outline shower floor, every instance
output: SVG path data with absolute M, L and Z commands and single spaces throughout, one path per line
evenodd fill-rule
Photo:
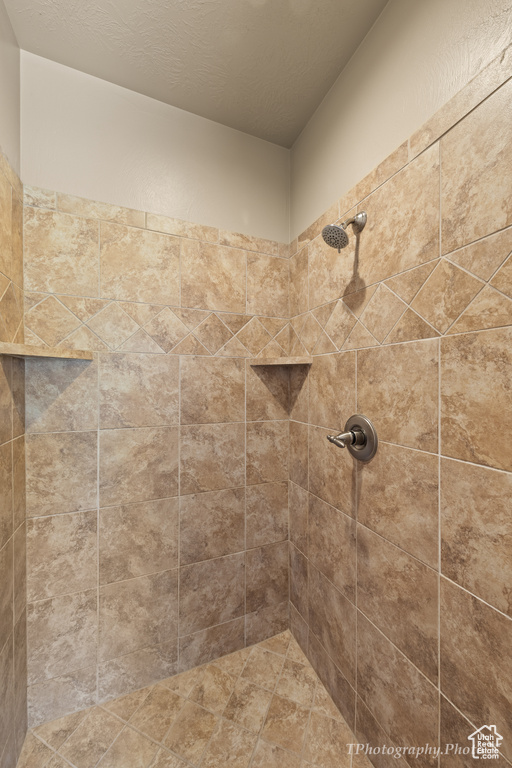
M 287 631 L 268 640 L 99 706 L 52 721 L 29 731 L 17 768 L 181 768 L 283 768 L 353 768 L 346 744 L 357 741 L 294 639 Z M 371 764 L 359 755 L 356 768 L 371 768 Z

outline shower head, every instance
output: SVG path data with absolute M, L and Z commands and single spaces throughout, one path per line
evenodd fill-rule
M 367 220 L 367 215 L 364 211 L 355 216 L 339 225 L 333 224 L 325 226 L 322 231 L 322 236 L 327 245 L 334 248 L 337 248 L 339 252 L 348 245 L 348 236 L 346 232 L 346 227 L 352 223 L 357 234 L 363 230 Z

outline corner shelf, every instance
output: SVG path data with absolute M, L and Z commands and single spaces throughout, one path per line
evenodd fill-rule
M 266 358 L 264 357 L 251 360 L 250 365 L 253 366 L 280 366 L 303 365 L 311 365 L 313 362 L 313 357 L 305 357 L 286 357 Z
M 89 350 L 74 350 L 61 348 L 39 347 L 32 345 L 25 344 L 0 342 L 0 355 L 6 355 L 23 358 L 49 358 L 62 359 L 93 360 L 93 352 Z

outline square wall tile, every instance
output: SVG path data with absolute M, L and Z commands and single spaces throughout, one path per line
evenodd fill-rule
M 178 599 L 178 570 L 171 570 L 107 585 L 100 587 L 98 661 L 104 661 L 154 645 L 158 645 L 177 635 Z
M 246 491 L 246 548 L 252 548 L 285 540 L 288 536 L 288 483 L 285 481 L 277 483 L 267 483 L 259 485 L 249 486 Z
M 99 246 L 99 225 L 97 221 L 54 211 L 26 207 L 24 226 L 24 290 L 69 294 L 94 297 L 98 296 L 99 286 L 98 252 Z
M 512 471 L 512 444 L 508 441 L 495 441 L 495 434 L 509 434 L 512 429 L 512 410 L 510 406 L 510 391 L 512 384 L 512 327 L 476 333 L 470 333 L 443 339 L 441 345 L 441 450 L 444 455 L 505 470 Z
M 97 680 L 97 673 L 96 664 L 83 669 L 64 674 L 38 684 L 30 685 L 27 692 L 28 702 L 28 721 L 29 727 L 33 727 L 73 712 L 93 706 L 96 702 Z
M 291 603 L 304 620 L 308 621 L 309 614 L 308 593 L 308 562 L 305 556 L 292 544 L 290 544 L 289 551 L 289 559 L 290 599 Z
M 356 583 L 356 524 L 354 519 L 335 508 L 313 495 L 309 494 L 308 530 L 309 546 L 309 560 L 319 570 L 350 600 L 355 603 Z
M 100 431 L 100 458 L 99 467 L 100 507 L 134 502 L 176 496 L 178 492 L 178 427 L 173 427 L 108 430 Z
M 190 240 L 183 240 L 181 248 L 181 302 L 183 307 L 217 310 L 238 313 L 246 313 L 246 254 L 243 250 L 216 245 L 206 244 Z
M 96 510 L 28 519 L 27 524 L 27 601 L 41 600 L 69 593 L 92 589 L 97 586 L 97 513 Z
M 178 670 L 178 649 L 177 640 L 174 638 L 161 644 L 145 648 L 102 663 L 98 663 L 98 701 L 102 702 L 129 693 L 176 674 Z
M 97 645 L 97 590 L 89 590 L 28 604 L 27 611 L 28 679 L 28 684 L 31 685 L 82 669 L 96 663 Z
M 187 495 L 180 498 L 180 564 L 184 565 L 240 552 L 245 548 L 245 488 L 231 489 Z
M 330 657 L 316 636 L 311 632 L 309 632 L 307 656 L 315 671 L 347 723 L 353 728 L 355 719 L 355 691 Z
M 0 647 L 3 647 L 13 629 L 13 544 L 11 539 L 0 551 Z
M 289 474 L 290 480 L 306 489 L 308 488 L 309 476 L 309 428 L 307 424 L 294 421 L 289 421 Z
M 181 364 L 181 424 L 190 424 L 225 422 L 239 422 L 245 419 L 245 365 L 244 360 L 229 358 L 183 357 Z
M 265 640 L 285 631 L 289 628 L 289 601 L 287 599 L 281 603 L 265 606 L 254 612 L 245 614 L 246 638 L 246 645 L 248 646 Z
M 249 550 L 246 554 L 246 609 L 248 613 L 288 600 L 288 568 L 289 546 L 287 541 L 284 541 Z
M 26 431 L 32 433 L 96 430 L 98 426 L 98 369 L 96 361 L 65 360 L 53 359 L 26 359 L 25 364 L 25 389 Z
M 291 542 L 301 551 L 307 556 L 308 554 L 308 507 L 309 495 L 307 491 L 290 481 L 289 486 L 288 507 L 289 505 L 289 537 Z
M 316 356 L 309 375 L 310 397 L 310 404 L 309 419 L 311 424 L 335 430 L 343 431 L 344 425 L 349 415 L 356 412 L 355 403 L 356 391 L 355 387 L 356 361 L 355 352 L 348 352 Z
M 512 617 L 512 603 L 509 592 L 509 586 L 512 582 L 512 517 L 509 512 L 512 507 L 512 477 L 508 474 L 452 460 L 442 459 L 441 465 L 441 569 L 443 574 L 492 605 Z
M 356 460 L 345 450 L 341 450 L 327 441 L 327 436 L 331 431 L 319 427 L 309 426 L 309 488 L 310 492 L 354 518 L 357 486 L 357 475 Z
M 126 427 L 139 427 L 168 426 L 179 423 L 179 361 L 177 357 L 151 354 L 120 354 L 100 355 L 100 428 L 111 429 Z
M 187 635 L 230 620 L 243 615 L 245 602 L 244 586 L 245 554 L 241 553 L 186 566 L 180 568 L 180 636 Z
M 179 291 L 180 239 L 166 235 L 145 230 L 101 221 L 100 230 L 100 270 L 101 296 L 112 299 L 179 306 Z
M 65 433 L 35 434 L 26 436 L 26 494 L 27 516 L 31 517 L 90 509 L 96 506 L 97 500 L 97 434 L 93 432 L 63 432 Z
M 373 423 L 381 440 L 436 453 L 438 446 L 438 374 L 439 343 L 435 340 L 426 340 L 358 351 L 357 394 L 358 411 L 366 415 Z
M 248 254 L 247 259 L 247 313 L 252 314 L 257 314 L 277 317 L 288 316 L 289 309 L 288 304 L 289 264 L 288 260 L 276 257 L 257 254 Z
M 100 584 L 106 584 L 175 568 L 178 564 L 178 498 L 169 498 L 115 507 L 110 507 L 100 510 L 99 553 L 99 574 Z
M 237 618 L 179 638 L 180 666 L 180 672 L 184 671 L 244 648 L 245 642 L 245 617 L 241 616 Z
M 12 444 L 9 442 L 0 446 L 0 548 L 5 545 L 13 533 L 13 477 L 12 454 Z
M 187 426 L 180 428 L 180 493 L 186 494 L 237 487 L 245 484 L 245 463 L 244 459 L 245 439 L 245 427 L 242 422 L 232 424 L 222 424 Z
M 275 482 L 288 480 L 288 446 L 289 426 L 287 421 L 272 421 L 268 422 L 255 422 L 247 424 L 247 485 L 267 482 Z

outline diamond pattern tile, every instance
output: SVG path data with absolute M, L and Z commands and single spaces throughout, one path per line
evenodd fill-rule
M 50 296 L 43 301 L 39 303 L 29 310 L 25 316 L 25 321 L 26 327 L 34 333 L 43 341 L 50 346 L 55 346 L 73 331 L 81 325 L 80 320 L 53 296 Z
M 116 349 L 139 329 L 138 324 L 116 303 L 112 303 L 93 317 L 87 324 L 90 329 L 104 342 L 112 349 Z
M 144 326 L 144 329 L 159 346 L 167 353 L 188 335 L 188 329 L 180 319 L 166 306 L 160 313 Z

